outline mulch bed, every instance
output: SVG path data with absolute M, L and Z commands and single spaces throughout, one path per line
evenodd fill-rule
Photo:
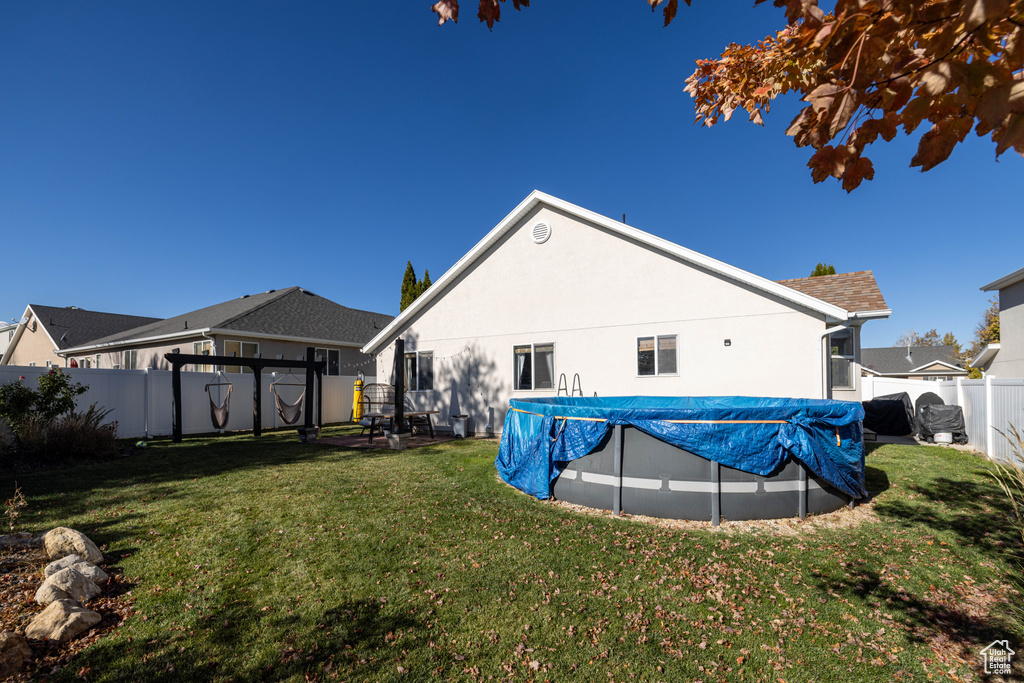
M 104 570 L 110 577 L 101 595 L 89 602 L 87 607 L 102 614 L 102 620 L 90 630 L 61 645 L 49 641 L 29 640 L 34 657 L 27 662 L 20 674 L 7 680 L 43 680 L 71 662 L 75 655 L 117 627 L 132 614 L 132 584 L 126 581 L 117 567 L 103 566 Z M 0 547 L 0 631 L 24 632 L 31 620 L 44 609 L 33 601 L 34 594 L 44 580 L 43 569 L 50 562 L 44 550 L 37 548 L 24 549 Z

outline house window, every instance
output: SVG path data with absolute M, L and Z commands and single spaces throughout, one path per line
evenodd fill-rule
M 831 369 L 831 387 L 835 389 L 854 389 L 853 365 L 854 361 L 854 343 L 853 330 L 845 329 L 830 335 Z
M 212 343 L 208 339 L 207 341 L 195 342 L 193 344 L 193 354 L 198 355 L 212 355 Z M 213 366 L 208 364 L 196 364 L 192 366 L 194 372 L 213 372 Z
M 433 370 L 433 351 L 418 351 L 405 353 L 405 377 L 408 391 L 428 391 L 433 390 L 434 375 Z
M 325 375 L 336 376 L 340 375 L 340 351 L 336 349 L 331 349 L 317 348 L 315 352 L 317 360 L 325 360 L 327 363 L 324 373 Z
M 677 374 L 677 340 L 676 335 L 663 335 L 661 336 L 641 337 L 637 338 L 637 372 L 639 376 L 670 375 Z
M 554 365 L 553 343 L 514 346 L 514 390 L 547 389 L 553 389 Z
M 230 341 L 224 341 L 225 355 L 244 358 L 254 358 L 258 357 L 259 349 L 258 343 L 252 342 Z M 246 373 L 253 373 L 251 368 L 235 365 L 227 365 L 224 372 L 233 373 L 243 372 Z
M 123 354 L 123 362 L 121 367 L 124 369 L 137 369 L 137 350 L 126 350 Z

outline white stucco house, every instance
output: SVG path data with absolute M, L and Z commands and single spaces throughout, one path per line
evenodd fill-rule
M 377 377 L 393 378 L 395 340 L 404 339 L 408 398 L 419 409 L 439 409 L 438 423 L 443 427 L 455 413 L 469 415 L 469 431 L 500 433 L 509 399 L 575 392 L 586 396 L 657 395 L 729 395 L 859 399 L 859 331 L 863 322 L 891 315 L 870 272 L 774 282 L 549 195 L 535 190 L 411 305 L 362 348 L 377 359 Z
M 981 369 L 985 375 L 1002 378 L 1015 378 L 1024 377 L 1024 267 L 982 287 L 981 291 L 997 291 L 999 298 L 999 317 L 1000 341 L 988 344 L 972 362 L 971 367 Z

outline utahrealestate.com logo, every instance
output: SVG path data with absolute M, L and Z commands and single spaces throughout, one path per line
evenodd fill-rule
M 1007 640 L 997 640 L 982 650 L 981 653 L 984 663 L 984 674 L 1009 675 L 1012 669 L 1012 658 L 1015 653 L 1010 647 Z

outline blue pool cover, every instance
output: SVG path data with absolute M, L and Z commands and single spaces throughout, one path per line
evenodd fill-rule
M 634 397 L 582 398 L 564 397 L 510 400 L 495 466 L 505 482 L 541 500 L 551 497 L 551 485 L 567 462 L 586 456 L 597 447 L 615 425 L 628 425 L 694 454 L 729 467 L 762 476 L 769 475 L 790 456 L 806 465 L 810 471 L 837 489 L 857 499 L 867 496 L 864 484 L 865 465 L 861 423 L 865 414 L 861 403 L 829 400 L 737 397 Z

